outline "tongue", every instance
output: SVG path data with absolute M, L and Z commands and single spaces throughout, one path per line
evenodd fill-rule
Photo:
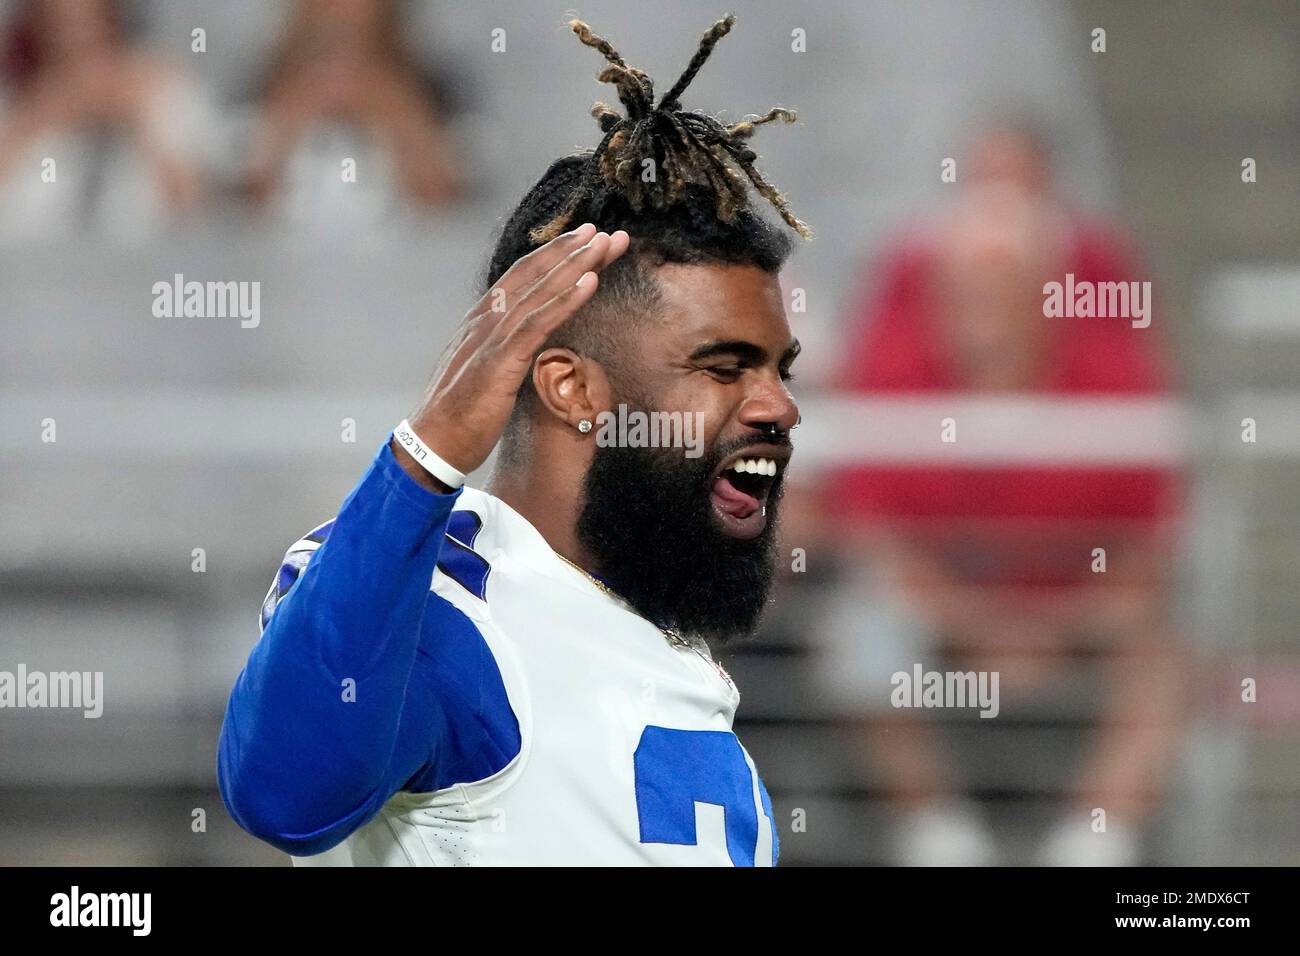
M 756 498 L 739 490 L 724 476 L 719 476 L 715 481 L 712 488 L 712 494 L 717 505 L 722 511 L 733 517 L 740 519 L 746 518 L 753 514 L 759 507 L 759 503 Z

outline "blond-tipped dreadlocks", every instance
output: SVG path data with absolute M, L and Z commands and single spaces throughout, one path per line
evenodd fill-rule
M 537 243 L 548 241 L 567 229 L 580 206 L 592 197 L 599 178 L 609 190 L 620 192 L 634 211 L 640 212 L 648 206 L 660 210 L 685 201 L 691 183 L 707 187 L 714 197 L 717 219 L 730 224 L 748 201 L 746 178 L 778 210 L 783 220 L 803 238 L 812 238 L 808 226 L 792 214 L 783 195 L 755 169 L 756 153 L 745 144 L 759 126 L 778 119 L 794 123 L 795 112 L 777 107 L 762 116 L 726 126 L 704 112 L 683 110 L 679 99 L 720 40 L 735 24 L 735 15 L 728 15 L 709 28 L 683 74 L 655 107 L 652 79 L 642 70 L 629 66 L 607 40 L 594 34 L 586 23 L 575 19 L 568 24 L 582 43 L 599 51 L 610 64 L 597 75 L 600 81 L 613 83 L 627 115 L 622 116 L 603 101 L 595 103 L 591 111 L 605 135 L 590 157 L 578 185 L 551 219 L 532 228 L 528 238 Z M 647 160 L 654 163 L 658 173 L 647 181 L 641 176 Z

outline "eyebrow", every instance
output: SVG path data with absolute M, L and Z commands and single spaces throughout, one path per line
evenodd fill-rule
M 691 353 L 690 359 L 697 361 L 722 355 L 731 355 L 754 364 L 761 364 L 766 361 L 768 353 L 764 348 L 751 342 L 740 340 L 724 340 L 707 343 Z M 801 344 L 795 338 L 782 355 L 782 364 L 792 362 L 801 351 Z

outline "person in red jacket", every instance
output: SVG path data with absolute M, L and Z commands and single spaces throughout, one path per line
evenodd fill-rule
M 827 671 L 833 686 L 878 704 L 884 675 L 942 659 L 956 669 L 999 672 L 1004 700 L 1017 700 L 1061 678 L 1062 664 L 1089 659 L 1103 667 L 1100 728 L 1069 792 L 1072 801 L 1041 851 L 1044 863 L 1120 863 L 1136 860 L 1139 830 L 1157 798 L 1178 737 L 1180 672 L 1178 647 L 1167 621 L 1166 603 L 1178 490 L 1177 469 L 1161 462 L 943 461 L 904 458 L 843 468 L 828 476 L 825 510 L 842 530 L 858 583 L 835 612 Z M 1172 390 L 1154 329 L 1120 318 L 1049 318 L 1044 315 L 1044 284 L 1073 272 L 1076 283 L 1141 280 L 1135 259 L 1116 232 L 1073 211 L 1052 193 L 1046 149 L 1029 129 L 1011 124 L 987 127 L 964 161 L 957 197 L 942 217 L 912 230 L 890 251 L 858 305 L 858 331 L 838 383 L 842 389 L 890 399 L 1017 398 L 1026 401 L 1110 398 L 1159 399 Z M 961 782 L 950 772 L 934 727 L 921 712 L 886 707 L 862 721 L 868 750 L 901 819 L 899 855 L 912 863 L 983 863 L 993 861 L 994 845 L 974 806 L 960 797 Z M 1096 808 L 1107 811 L 1106 837 L 1094 830 Z M 1105 547 L 1106 573 L 1096 573 L 1093 549 Z

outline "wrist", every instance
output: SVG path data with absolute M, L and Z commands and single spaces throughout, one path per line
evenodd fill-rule
M 408 420 L 403 420 L 393 431 L 390 441 L 398 447 L 394 454 L 400 454 L 399 460 L 406 471 L 427 487 L 446 493 L 457 490 L 464 485 L 466 475 L 446 460 L 422 438 Z
M 409 477 L 426 490 L 436 494 L 450 494 L 457 490 L 445 484 L 425 470 L 401 445 L 394 437 L 390 437 L 388 444 L 398 464 Z

